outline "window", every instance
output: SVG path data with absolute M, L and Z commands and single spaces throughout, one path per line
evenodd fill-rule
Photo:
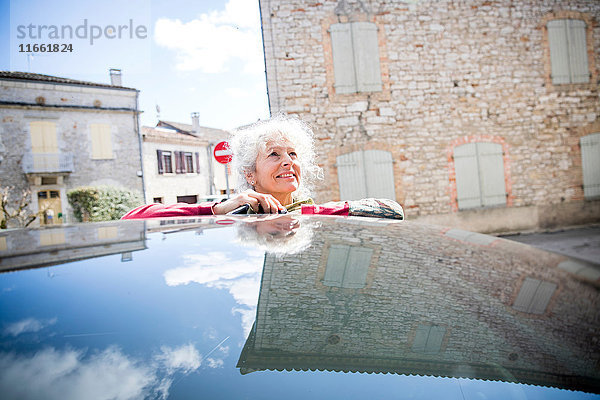
M 586 31 L 586 24 L 583 20 L 575 19 L 558 19 L 547 22 L 548 38 L 550 50 L 551 74 L 552 84 L 559 84 L 586 83 L 590 81 L 590 74 L 588 66 Z
M 329 249 L 326 269 L 324 277 L 323 284 L 327 286 L 346 288 L 361 288 L 365 287 L 366 283 L 367 274 L 371 261 L 373 250 L 369 248 L 358 247 L 338 244 L 332 244 Z
M 419 324 L 416 331 L 413 343 L 412 350 L 414 352 L 429 354 L 436 354 L 440 352 L 445 334 L 446 334 L 446 328 L 442 326 Z
M 580 140 L 583 175 L 583 182 L 584 196 L 586 199 L 600 197 L 600 133 L 595 133 L 582 137 Z
M 154 197 L 153 199 L 153 203 L 163 203 L 163 198 L 161 197 Z
M 111 130 L 109 124 L 90 124 L 91 137 L 92 149 L 92 159 L 113 159 L 113 153 L 111 141 Z
M 340 23 L 331 25 L 330 29 L 332 45 L 332 51 L 335 82 L 334 86 L 337 93 L 349 93 L 382 91 L 382 85 L 379 58 L 379 49 L 377 27 L 373 22 L 354 22 L 352 23 Z
M 457 199 L 459 209 L 465 209 L 489 206 L 506 205 L 506 188 L 504 172 L 503 150 L 501 144 L 485 142 L 477 142 L 457 146 L 454 150 L 454 157 L 456 180 Z
M 336 161 L 341 200 L 354 200 L 371 197 L 380 198 L 385 198 L 395 200 L 395 188 L 393 172 L 393 162 L 391 153 L 386 151 L 376 150 L 369 150 L 365 151 L 359 151 L 338 156 Z
M 545 311 L 551 298 L 557 287 L 554 283 L 542 281 L 531 278 L 526 278 L 523 283 L 513 305 L 513 308 L 518 311 L 535 314 L 543 314 Z
M 171 173 L 173 172 L 171 159 L 171 152 L 169 151 L 165 151 L 157 150 L 157 155 L 158 173 L 160 174 L 167 173 Z
M 56 126 L 55 122 L 41 121 L 30 122 L 30 130 L 32 153 L 58 153 Z
M 185 161 L 185 168 L 187 173 L 193 173 L 194 171 L 194 166 L 193 157 L 192 153 L 184 153 Z

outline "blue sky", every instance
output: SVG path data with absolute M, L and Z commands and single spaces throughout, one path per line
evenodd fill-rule
M 14 1 L 0 0 L 1 17 L 0 22 L 0 69 L 38 73 L 98 82 L 109 83 L 109 68 L 121 68 L 123 76 L 123 85 L 140 90 L 141 123 L 152 127 L 157 121 L 156 105 L 160 106 L 160 119 L 190 123 L 191 112 L 199 112 L 201 125 L 227 129 L 268 117 L 268 112 L 258 0 L 222 0 L 174 1 L 134 0 L 123 2 L 109 0 L 98 2 L 67 0 L 48 1 L 32 0 Z M 19 52 L 19 44 L 72 44 L 73 52 L 39 53 L 28 57 L 27 52 Z M 67 37 L 50 38 L 48 28 L 42 31 L 42 39 L 38 39 L 38 26 L 68 26 L 75 30 L 87 20 L 87 26 L 79 31 L 83 39 Z M 107 38 L 104 32 L 120 25 L 142 26 L 139 36 L 130 37 L 128 28 L 121 29 L 121 37 Z M 103 31 L 102 36 L 90 43 L 92 25 Z M 30 36 L 28 28 L 29 24 L 35 25 Z

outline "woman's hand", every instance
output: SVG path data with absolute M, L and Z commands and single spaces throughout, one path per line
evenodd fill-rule
M 284 210 L 285 208 L 276 198 L 271 195 L 256 192 L 251 190 L 248 190 L 235 195 L 226 201 L 216 204 L 213 208 L 214 215 L 226 214 L 245 204 L 249 204 L 254 211 L 258 213 L 259 205 L 262 206 L 262 209 L 265 214 L 277 214 L 280 210 Z

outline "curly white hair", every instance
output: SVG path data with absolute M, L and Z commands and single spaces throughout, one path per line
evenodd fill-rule
M 267 143 L 274 141 L 287 141 L 291 143 L 296 151 L 302 174 L 298 189 L 291 194 L 295 200 L 310 197 L 311 190 L 316 180 L 323 179 L 322 169 L 316 163 L 316 157 L 314 141 L 314 134 L 310 126 L 298 118 L 281 114 L 266 120 L 259 121 L 251 125 L 235 130 L 230 143 L 233 152 L 232 167 L 237 174 L 237 186 L 238 193 L 253 188 L 246 180 L 246 172 L 255 172 L 257 158 L 260 151 L 266 151 Z

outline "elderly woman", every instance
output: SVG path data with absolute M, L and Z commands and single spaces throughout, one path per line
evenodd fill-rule
M 278 116 L 267 120 L 258 122 L 250 126 L 236 131 L 231 142 L 233 153 L 233 169 L 238 173 L 237 193 L 228 200 L 218 203 L 184 204 L 180 203 L 172 205 L 153 204 L 139 207 L 129 212 L 121 218 L 128 219 L 219 214 L 226 214 L 238 210 L 245 205 L 249 205 L 244 212 L 249 213 L 282 213 L 289 212 L 307 214 L 348 215 L 370 216 L 403 219 L 403 210 L 395 201 L 370 199 L 345 202 L 334 202 L 316 206 L 310 197 L 310 188 L 315 181 L 322 178 L 322 169 L 315 164 L 314 136 L 311 129 L 299 119 L 286 116 Z

